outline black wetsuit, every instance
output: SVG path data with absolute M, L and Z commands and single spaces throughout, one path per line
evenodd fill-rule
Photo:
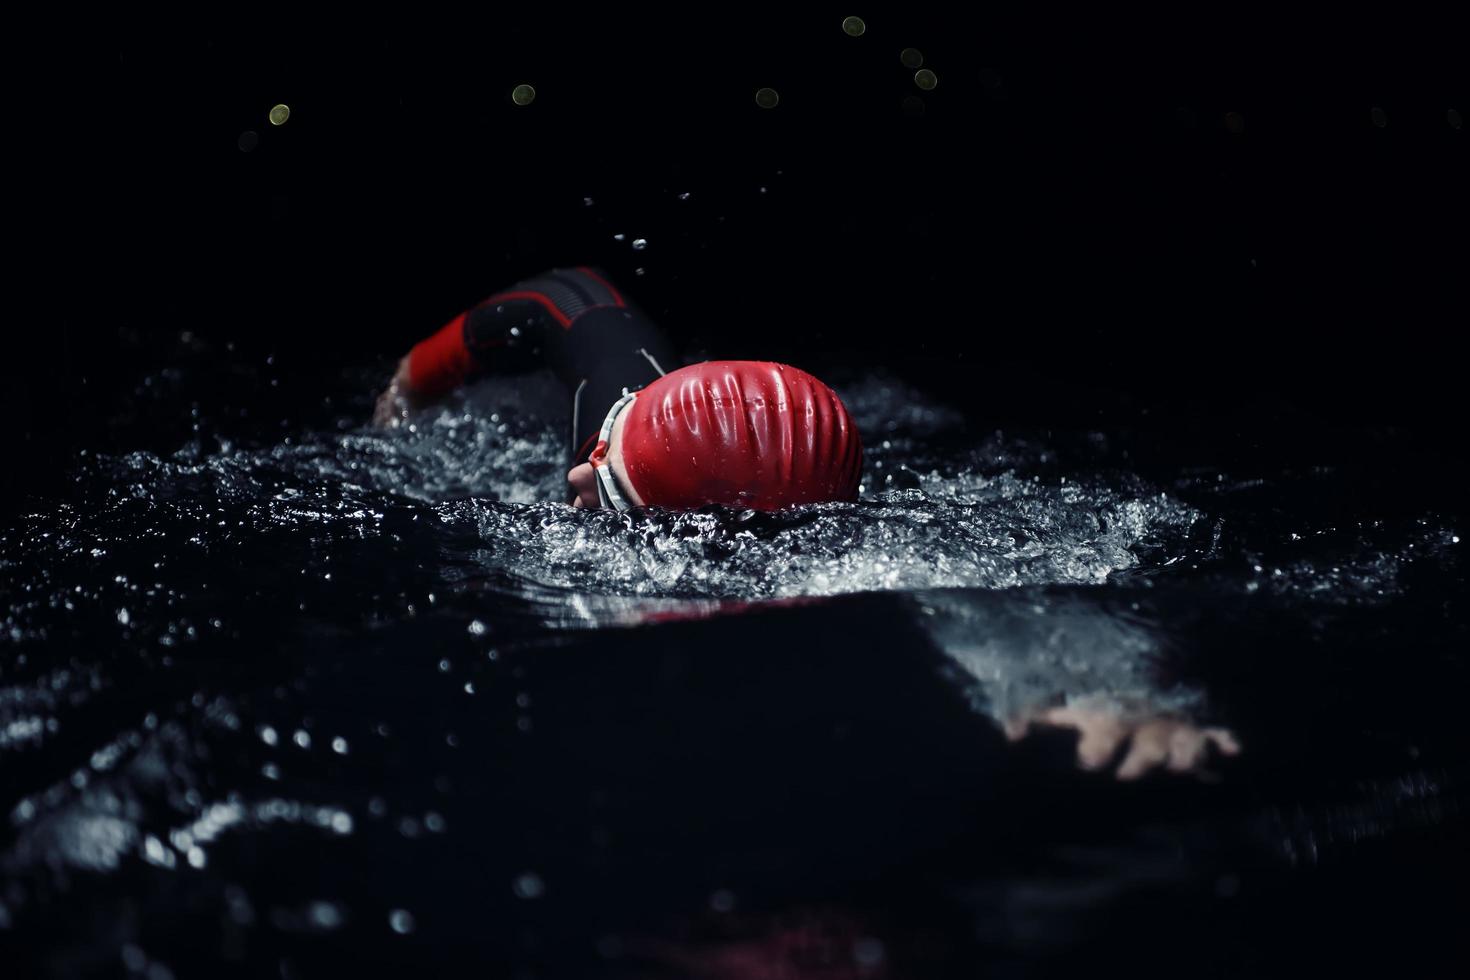
M 551 269 L 494 294 L 460 316 L 413 351 L 415 384 L 424 394 L 434 394 L 482 375 L 512 373 L 549 367 L 567 388 L 573 405 L 567 445 L 569 467 L 587 460 L 604 417 L 626 388 L 636 390 L 680 365 L 665 335 L 596 268 Z

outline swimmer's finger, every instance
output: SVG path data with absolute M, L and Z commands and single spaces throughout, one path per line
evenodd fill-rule
M 1108 764 L 1127 735 L 1128 729 L 1119 718 L 1105 712 L 1080 710 L 1072 707 L 1054 707 L 1029 717 L 1027 724 L 1039 724 L 1076 729 L 1080 734 L 1077 750 L 1078 765 L 1087 769 L 1100 769 Z
M 1031 727 L 1032 721 L 1030 715 L 1019 715 L 1006 718 L 1002 723 L 1003 732 L 1009 741 L 1018 741 L 1028 733 Z
M 1197 729 L 1188 725 L 1181 725 L 1172 732 L 1169 739 L 1169 757 L 1167 767 L 1174 772 L 1197 772 L 1206 777 L 1204 767 L 1208 760 L 1210 747 L 1214 746 L 1222 755 L 1231 756 L 1239 754 L 1240 746 L 1233 733 L 1221 728 Z
M 1137 779 L 1169 758 L 1170 754 L 1170 733 L 1166 725 L 1155 724 L 1141 726 L 1135 733 L 1130 749 L 1116 773 L 1118 779 L 1123 780 Z
M 1084 714 L 1076 709 L 1069 707 L 1053 707 L 1037 713 L 1031 716 L 1036 722 L 1061 727 L 1083 728 L 1093 716 Z
M 1167 768 L 1172 772 L 1183 773 L 1196 769 L 1204 762 L 1207 756 L 1208 736 L 1203 732 L 1189 725 L 1178 725 L 1169 736 Z
M 1224 755 L 1233 756 L 1240 754 L 1241 750 L 1240 742 L 1231 731 L 1221 728 L 1210 728 L 1203 731 L 1204 738 L 1211 743 Z
M 1098 769 L 1104 767 L 1113 757 L 1127 734 L 1125 727 L 1115 719 L 1094 716 L 1082 721 L 1078 726 L 1081 733 L 1077 748 L 1078 764 L 1087 769 Z
M 1043 724 L 1076 729 L 1080 734 L 1077 750 L 1078 764 L 1087 769 L 1096 769 L 1104 767 L 1114 755 L 1127 733 L 1127 729 L 1119 719 L 1104 712 L 1080 710 L 1072 707 L 1055 707 L 1039 713 L 1035 720 Z

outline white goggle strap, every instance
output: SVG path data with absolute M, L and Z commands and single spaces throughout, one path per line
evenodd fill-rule
M 599 432 L 597 444 L 590 461 L 597 479 L 597 487 L 600 500 L 603 506 L 622 511 L 630 510 L 632 505 L 618 484 L 615 476 L 605 457 L 615 421 L 621 411 L 636 398 L 636 392 L 629 392 L 625 387 L 623 396 L 611 407 Z

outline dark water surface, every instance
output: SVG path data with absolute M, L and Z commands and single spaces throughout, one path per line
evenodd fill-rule
M 0 943 L 9 976 L 333 976 L 368 971 L 524 976 L 1034 976 L 1116 962 L 1195 975 L 1283 975 L 1346 965 L 1445 974 L 1465 950 L 1467 754 L 1463 519 L 1418 461 L 1435 454 L 1395 431 L 1352 435 L 1371 451 L 1291 461 L 1220 450 L 1217 466 L 1125 426 L 999 432 L 892 374 L 854 371 L 832 377 L 858 419 L 868 452 L 862 500 L 778 514 L 580 512 L 563 505 L 559 402 L 542 378 L 488 383 L 404 432 L 363 428 L 384 363 L 351 367 L 274 412 L 272 366 L 184 341 L 143 377 L 58 489 L 34 496 L 0 531 Z M 1076 768 L 1073 735 L 1058 730 L 1008 744 L 997 722 L 1035 705 L 1126 702 L 1231 728 L 1245 748 L 1209 781 L 1160 774 L 1133 784 Z

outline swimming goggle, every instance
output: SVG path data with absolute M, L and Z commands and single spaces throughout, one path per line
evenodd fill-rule
M 629 392 L 625 387 L 623 396 L 611 407 L 600 429 L 596 446 L 588 459 L 596 476 L 598 493 L 602 506 L 624 511 L 631 509 L 633 505 L 619 485 L 615 474 L 607 459 L 607 454 L 612 431 L 617 417 L 622 410 L 636 398 L 636 392 Z

